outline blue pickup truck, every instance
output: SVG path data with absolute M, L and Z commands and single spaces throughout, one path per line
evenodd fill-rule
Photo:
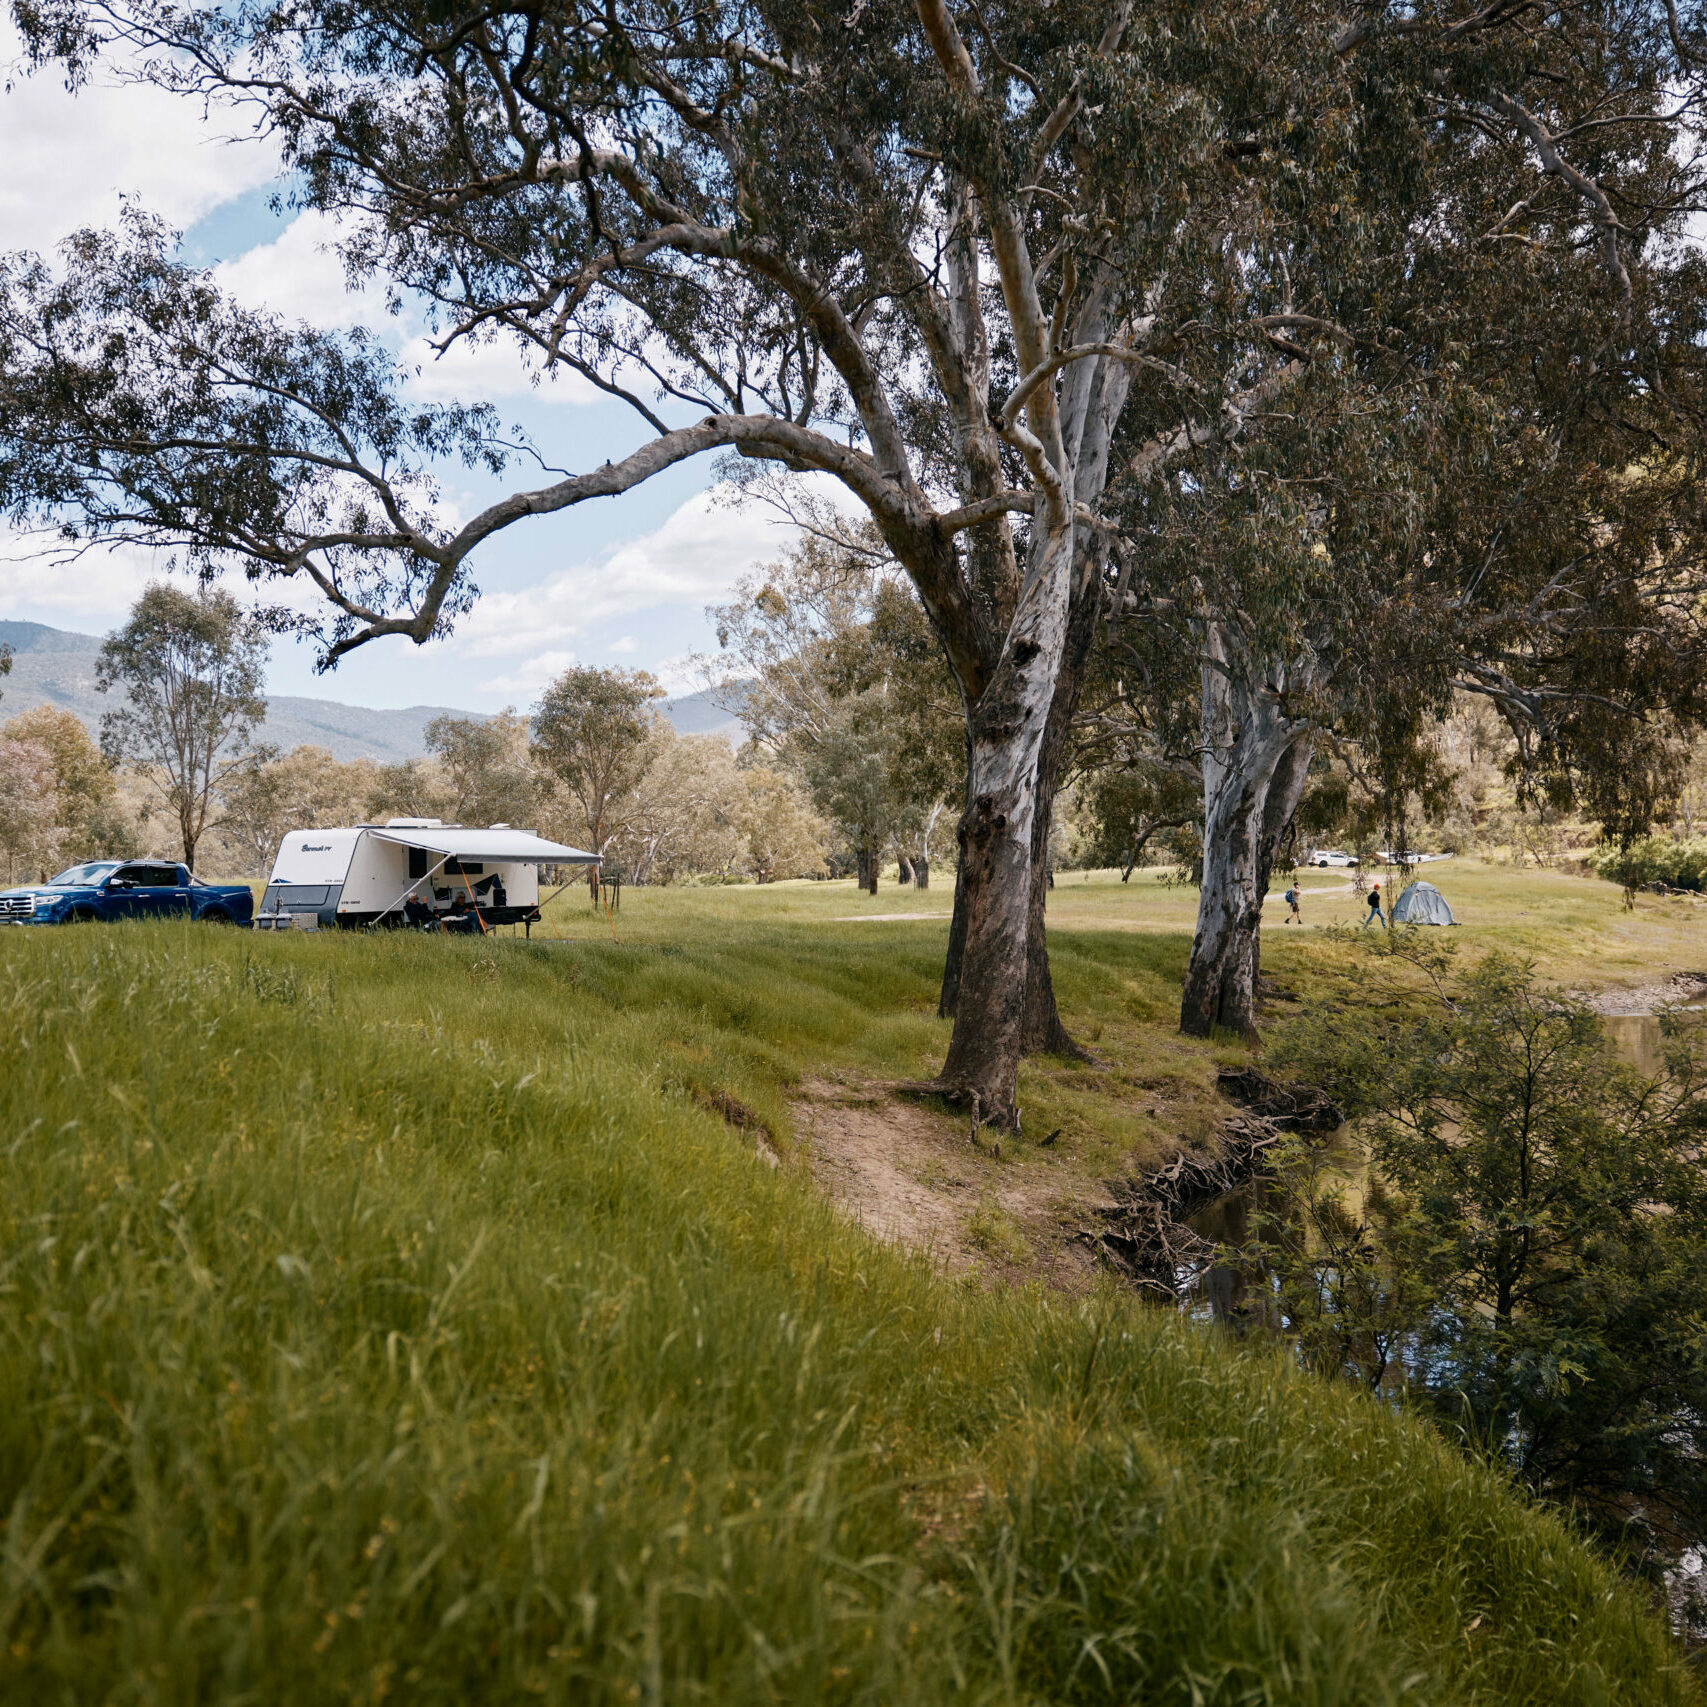
M 162 862 L 106 860 L 71 867 L 44 885 L 0 890 L 0 924 L 50 924 L 183 915 L 200 921 L 250 925 L 255 902 L 248 885 L 213 885 L 197 881 L 183 865 Z

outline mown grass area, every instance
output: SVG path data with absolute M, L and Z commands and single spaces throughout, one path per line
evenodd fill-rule
M 0 933 L 0 1695 L 23 1702 L 357 1701 L 1660 1702 L 1697 1699 L 1660 1622 L 1560 1525 L 1374 1402 L 1300 1376 L 1275 1352 L 1230 1343 L 1107 1288 L 1084 1300 L 949 1281 L 835 1216 L 798 1166 L 770 1169 L 708 1103 L 734 1096 L 788 1144 L 788 1086 L 805 1072 L 906 1073 L 934 1065 L 939 926 L 827 926 L 836 897 L 797 890 L 626 896 L 617 933 L 581 914 L 570 942 L 243 934 L 175 924 Z M 1057 967 L 1070 1016 L 1122 1055 L 1081 1094 L 1116 1107 L 1152 1067 L 1140 1041 L 1206 1077 L 1216 1053 L 1166 1041 L 1165 998 L 1186 946 L 1176 934 L 1065 932 Z M 1027 1069 L 1039 1105 L 1066 1067 Z

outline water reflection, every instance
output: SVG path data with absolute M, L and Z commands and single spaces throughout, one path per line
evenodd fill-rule
M 1263 1271 L 1246 1264 L 1213 1260 L 1177 1277 L 1180 1301 L 1189 1314 L 1207 1313 L 1217 1321 L 1247 1324 L 1269 1317 L 1270 1307 Z M 1187 1218 L 1186 1225 L 1224 1255 L 1249 1248 L 1254 1220 L 1281 1206 L 1271 1201 L 1274 1186 L 1267 1175 L 1256 1175 L 1236 1189 L 1216 1199 Z M 1329 1174 L 1342 1189 L 1349 1210 L 1360 1213 L 1367 1168 L 1363 1152 L 1353 1139 L 1350 1125 L 1343 1125 L 1318 1139 Z
M 1661 1019 L 1656 1015 L 1605 1016 L 1603 1023 L 1608 1039 L 1622 1058 L 1645 1074 L 1658 1074 L 1662 1065 L 1660 1051 L 1662 1038 Z

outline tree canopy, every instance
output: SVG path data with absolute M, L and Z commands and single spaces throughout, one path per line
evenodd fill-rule
M 225 590 L 205 589 L 193 594 L 167 584 L 154 584 L 137 601 L 127 622 L 104 641 L 95 680 L 102 693 L 117 693 L 120 701 L 102 717 L 102 747 L 110 760 L 140 763 L 175 822 L 185 863 L 193 869 L 196 851 L 224 786 L 257 761 L 252 736 L 266 714 L 263 675 L 269 642 L 258 621 Z

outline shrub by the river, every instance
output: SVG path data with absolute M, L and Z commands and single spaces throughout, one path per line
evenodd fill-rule
M 1416 1007 L 1375 1000 L 1369 984 L 1290 1028 L 1280 1052 L 1347 1110 L 1370 1173 L 1355 1189 L 1328 1157 L 1296 1144 L 1280 1168 L 1251 1256 L 1270 1278 L 1265 1297 L 1313 1366 L 1406 1395 L 1455 1438 L 1506 1466 L 1531 1488 L 1663 1558 L 1707 1540 L 1707 1060 L 1687 1029 L 1666 1038 L 1658 1073 L 1649 1076 L 1618 1060 L 1599 1017 L 1582 1001 L 1539 984 L 1527 964 L 1491 956 Z
M 1587 862 L 1600 876 L 1632 890 L 1660 884 L 1670 889 L 1700 892 L 1707 888 L 1707 839 L 1677 840 L 1665 837 L 1648 837 L 1625 849 L 1610 847 L 1591 854 Z

